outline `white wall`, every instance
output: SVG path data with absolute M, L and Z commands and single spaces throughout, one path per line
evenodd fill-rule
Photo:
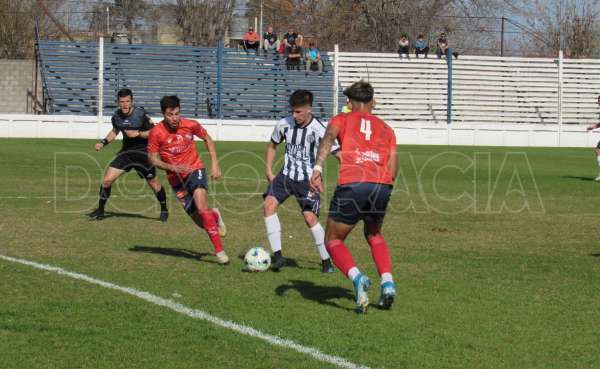
M 391 123 L 396 133 L 398 144 L 423 145 L 507 146 L 568 147 L 594 147 L 600 139 L 600 132 L 587 132 L 584 125 L 569 125 L 563 126 L 559 136 L 559 126 L 555 124 L 490 124 L 454 123 L 448 127 L 445 123 L 436 124 L 410 123 L 395 122 Z M 53 138 L 77 138 L 98 139 L 104 137 L 111 128 L 110 117 L 105 117 L 103 123 L 98 123 L 96 117 L 86 116 L 8 115 L 0 115 L 0 137 Z M 213 138 L 220 141 L 245 141 L 268 142 L 276 121 L 223 120 L 203 119 L 201 121 Z

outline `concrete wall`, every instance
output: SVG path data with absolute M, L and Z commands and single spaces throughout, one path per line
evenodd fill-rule
M 533 147 L 594 147 L 600 139 L 600 131 L 587 132 L 584 125 L 566 125 L 561 128 L 557 125 L 527 124 L 470 124 L 460 123 L 448 125 L 444 124 L 423 124 L 391 122 L 396 134 L 398 145 L 453 145 L 476 146 Z M 96 139 L 103 138 L 111 128 L 110 117 L 106 116 L 99 123 L 97 117 L 89 116 L 27 115 L 0 115 L 0 137 L 55 138 L 81 138 Z M 213 138 L 219 141 L 243 141 L 268 142 L 276 121 L 256 120 L 228 120 L 202 119 L 201 122 Z M 161 117 L 153 117 L 154 121 L 159 122 Z
M 0 114 L 5 113 L 27 113 L 31 112 L 31 100 L 27 94 L 28 89 L 33 91 L 34 65 L 34 60 L 14 60 L 0 59 Z

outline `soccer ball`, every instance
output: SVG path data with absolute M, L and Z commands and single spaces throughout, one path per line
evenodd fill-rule
M 270 266 L 271 259 L 269 254 L 266 250 L 261 247 L 253 247 L 246 253 L 244 258 L 245 266 L 246 270 L 252 272 L 262 272 L 268 270 Z

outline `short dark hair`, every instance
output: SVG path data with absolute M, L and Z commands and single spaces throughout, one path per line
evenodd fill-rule
M 419 33 L 418 38 L 423 38 L 424 37 L 421 33 L 420 35 Z
M 127 88 L 122 88 L 124 89 L 120 89 L 117 94 L 118 98 L 121 98 L 129 96 L 133 99 L 133 94 L 131 90 Z
M 346 96 L 351 100 L 359 102 L 367 103 L 373 100 L 374 90 L 371 84 L 363 80 L 359 80 L 361 81 L 356 82 L 344 90 L 343 93 Z
M 162 113 L 163 113 L 168 109 L 173 109 L 179 107 L 180 107 L 180 99 L 175 95 L 168 95 L 164 97 L 160 100 L 160 104 Z
M 308 105 L 312 106 L 313 102 L 313 93 L 307 90 L 295 90 L 290 97 L 289 102 L 290 106 L 294 108 L 302 106 Z

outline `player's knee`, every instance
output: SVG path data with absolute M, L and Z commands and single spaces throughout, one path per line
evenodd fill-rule
M 111 187 L 114 180 L 110 178 L 104 178 L 102 182 L 102 186 L 105 188 Z
M 307 225 L 308 226 L 312 228 L 314 226 L 315 226 L 318 221 L 317 215 L 311 212 L 305 212 L 303 213 L 305 221 Z
M 269 216 L 275 214 L 277 210 L 277 202 L 273 199 L 269 197 L 267 197 L 264 202 L 263 204 L 264 216 Z

